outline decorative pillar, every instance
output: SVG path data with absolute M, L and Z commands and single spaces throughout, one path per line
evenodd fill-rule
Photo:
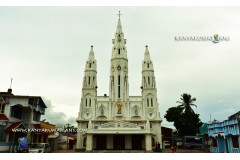
M 86 151 L 91 152 L 93 147 L 93 135 L 92 134 L 88 134 L 87 137 Z
M 145 148 L 146 152 L 152 152 L 152 148 L 151 135 L 150 134 L 146 134 L 145 136 L 145 140 L 146 150 Z

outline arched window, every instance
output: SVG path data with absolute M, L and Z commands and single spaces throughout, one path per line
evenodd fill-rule
M 89 63 L 89 68 L 91 68 L 91 63 Z
M 149 63 L 147 63 L 147 67 L 149 68 Z
M 151 97 L 151 107 L 153 107 L 153 99 Z
M 89 75 L 88 83 L 90 86 L 90 77 Z
M 118 75 L 118 98 L 120 98 L 120 75 Z
M 149 99 L 147 97 L 147 107 L 149 107 Z
M 91 107 L 91 97 L 89 100 L 89 107 Z
M 120 47 L 118 50 L 118 54 L 120 54 Z
M 87 99 L 86 97 L 85 103 L 85 107 L 87 107 Z
M 152 77 L 152 87 L 154 87 L 154 77 Z
M 150 77 L 148 75 L 148 85 L 150 85 Z
M 146 83 L 146 78 L 144 77 L 143 87 L 145 87 Z

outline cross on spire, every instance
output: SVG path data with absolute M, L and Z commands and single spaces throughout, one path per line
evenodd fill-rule
M 119 17 L 119 19 L 122 14 L 121 15 L 120 10 L 118 14 L 117 14 Z

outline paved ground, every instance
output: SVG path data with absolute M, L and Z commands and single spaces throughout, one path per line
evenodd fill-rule
M 145 153 L 145 151 L 143 150 L 124 150 L 120 151 L 112 150 L 113 151 L 109 150 L 104 150 L 102 151 L 93 151 L 93 153 Z M 176 153 L 207 153 L 203 151 L 204 150 L 190 149 L 178 149 L 177 148 Z M 75 152 L 75 150 L 58 150 L 56 151 L 51 152 L 54 153 L 79 153 L 81 152 Z M 165 149 L 161 152 L 159 153 L 172 153 L 171 149 L 170 148 L 166 148 L 168 149 Z M 86 153 L 87 152 L 83 152 L 81 153 Z M 152 152 L 155 153 L 157 152 Z

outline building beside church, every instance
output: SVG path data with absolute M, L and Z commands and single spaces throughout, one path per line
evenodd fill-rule
M 77 120 L 79 130 L 88 128 L 86 132 L 79 132 L 77 135 L 77 139 L 76 150 L 84 150 L 88 151 L 97 150 L 145 150 L 151 152 L 155 142 L 159 142 L 162 143 L 161 126 L 162 119 L 160 117 L 159 109 L 158 105 L 156 83 L 154 73 L 153 63 L 150 57 L 148 46 L 146 46 L 144 56 L 142 63 L 142 84 L 141 88 L 142 92 L 142 96 L 129 96 L 129 90 L 128 61 L 127 54 L 126 39 L 124 39 L 124 34 L 122 30 L 121 21 L 119 16 L 116 32 L 114 36 L 110 63 L 109 95 L 99 96 L 97 94 L 97 62 L 94 56 L 93 46 L 91 46 L 90 52 L 85 67 L 82 89 L 82 94 L 79 114 Z
M 238 111 L 238 112 L 228 117 L 228 119 L 221 122 L 220 122 L 216 120 L 213 121 L 208 123 L 208 132 L 210 143 L 210 152 L 215 153 L 240 153 L 240 111 Z

